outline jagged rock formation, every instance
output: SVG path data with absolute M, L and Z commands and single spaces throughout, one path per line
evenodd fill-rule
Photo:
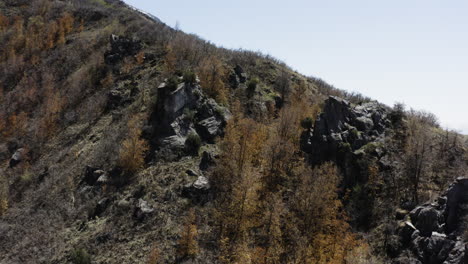
M 179 157 L 181 151 L 183 151 L 185 140 L 190 133 L 199 135 L 205 141 L 209 143 L 214 143 L 215 138 L 222 135 L 225 125 L 231 114 L 226 108 L 219 105 L 213 99 L 206 97 L 202 91 L 198 80 L 192 84 L 184 82 L 179 78 L 179 83 L 174 87 L 163 82 L 158 88 L 158 99 L 156 108 L 151 117 L 150 124 L 151 125 L 150 132 L 152 144 L 156 147 L 160 155 L 170 159 Z
M 361 105 L 353 105 L 349 102 L 343 99 L 332 96 L 325 101 L 324 109 L 315 122 L 314 127 L 303 132 L 301 136 L 301 146 L 302 150 L 309 154 L 310 160 L 312 164 L 318 164 L 327 161 L 334 161 L 341 166 L 345 175 L 345 185 L 352 185 L 358 181 L 364 181 L 367 179 L 359 179 L 359 168 L 355 162 L 365 154 L 370 154 L 380 159 L 384 154 L 383 142 L 385 135 L 385 130 L 389 127 L 391 123 L 387 117 L 388 111 L 385 107 L 375 102 L 366 103 Z
M 466 226 L 461 225 L 461 220 L 468 215 L 468 178 L 458 178 L 449 188 L 446 193 L 437 199 L 437 202 L 421 205 L 412 210 L 405 220 L 400 225 L 399 231 L 401 242 L 403 248 L 409 248 L 416 257 L 410 262 L 401 262 L 403 258 L 398 258 L 395 263 L 418 263 L 441 264 L 463 264 L 468 263 L 468 243 L 462 241 L 461 237 L 466 230 Z

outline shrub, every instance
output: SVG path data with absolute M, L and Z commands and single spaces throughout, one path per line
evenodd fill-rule
M 147 264 L 157 264 L 161 263 L 161 260 L 160 251 L 157 245 L 155 244 L 150 252 L 147 262 Z
M 183 75 L 184 84 L 185 83 L 189 85 L 192 85 L 196 83 L 196 77 L 195 73 L 194 73 L 191 71 L 186 71 Z
M 2 216 L 8 209 L 8 201 L 6 197 L 1 197 L 0 200 L 0 216 Z
M 247 85 L 247 90 L 249 95 L 252 95 L 255 91 L 257 87 L 259 82 L 258 78 L 254 78 L 250 80 L 249 81 Z
M 184 108 L 183 112 L 184 116 L 184 119 L 190 122 L 193 122 L 195 117 L 196 111 L 192 110 L 191 110 L 188 108 Z
M 183 233 L 181 235 L 179 242 L 177 251 L 177 255 L 182 258 L 193 258 L 197 255 L 199 250 L 198 243 L 197 239 L 198 233 L 196 222 L 196 217 L 194 209 L 191 209 L 184 225 Z
M 169 78 L 168 78 L 166 82 L 166 87 L 168 87 L 171 91 L 172 89 L 172 91 L 177 89 L 179 82 L 177 78 L 178 77 L 173 76 Z
M 313 126 L 313 119 L 311 117 L 307 117 L 301 121 L 301 126 L 305 129 L 311 129 Z
M 76 249 L 78 250 L 74 250 L 71 255 L 71 260 L 73 264 L 91 264 L 91 257 L 87 252 L 86 250 L 80 249 Z
M 198 134 L 194 133 L 190 133 L 187 137 L 186 141 L 185 142 L 185 148 L 187 152 L 188 153 L 192 155 L 198 155 L 198 152 L 201 146 L 201 140 Z
M 208 96 L 214 98 L 218 103 L 225 104 L 227 103 L 228 96 L 228 92 L 226 87 L 224 81 L 226 75 L 226 71 L 224 66 L 221 60 L 215 56 L 211 56 L 206 58 L 201 62 L 197 72 L 200 79 L 200 83 L 203 90 Z

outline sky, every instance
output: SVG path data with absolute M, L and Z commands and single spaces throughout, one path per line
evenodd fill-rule
M 432 112 L 439 117 L 442 126 L 468 135 L 468 0 L 394 0 L 390 1 L 376 0 L 282 0 L 239 0 L 233 1 L 211 0 L 124 0 L 129 4 L 154 15 L 173 28 L 177 23 L 184 32 L 196 34 L 202 38 L 225 48 L 254 50 L 274 56 L 302 74 L 320 78 L 338 88 L 363 94 L 391 106 L 396 102 L 402 102 L 409 108 Z

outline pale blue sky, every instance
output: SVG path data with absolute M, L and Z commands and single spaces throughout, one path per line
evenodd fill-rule
M 435 113 L 440 119 L 443 126 L 468 134 L 468 0 L 323 0 L 319 1 L 293 0 L 285 1 L 269 0 L 239 0 L 233 1 L 211 0 L 124 0 L 129 4 L 154 15 L 170 26 L 174 26 L 178 22 L 183 31 L 196 34 L 203 38 L 226 48 L 257 50 L 267 53 L 285 62 L 300 73 L 321 78 L 336 87 L 350 91 L 356 91 L 390 105 L 397 101 L 405 103 L 409 107 L 426 110 Z

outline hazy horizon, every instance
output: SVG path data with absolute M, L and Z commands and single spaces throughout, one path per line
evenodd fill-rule
M 129 4 L 154 15 L 170 26 L 177 24 L 184 32 L 193 33 L 217 45 L 234 49 L 240 48 L 263 52 L 281 60 L 300 73 L 320 78 L 340 89 L 358 92 L 389 105 L 402 101 L 407 107 L 431 112 L 438 116 L 442 126 L 468 135 L 468 107 L 465 101 L 468 96 L 468 38 L 465 31 L 468 26 L 468 2 L 460 1 L 443 2 L 432 0 L 426 1 L 418 0 L 410 2 L 400 0 L 384 3 L 361 0 L 350 2 L 344 0 L 332 1 L 289 1 L 287 5 L 277 1 L 251 1 L 221 2 L 212 0 L 204 1 L 166 1 L 157 3 L 148 1 L 124 0 Z

